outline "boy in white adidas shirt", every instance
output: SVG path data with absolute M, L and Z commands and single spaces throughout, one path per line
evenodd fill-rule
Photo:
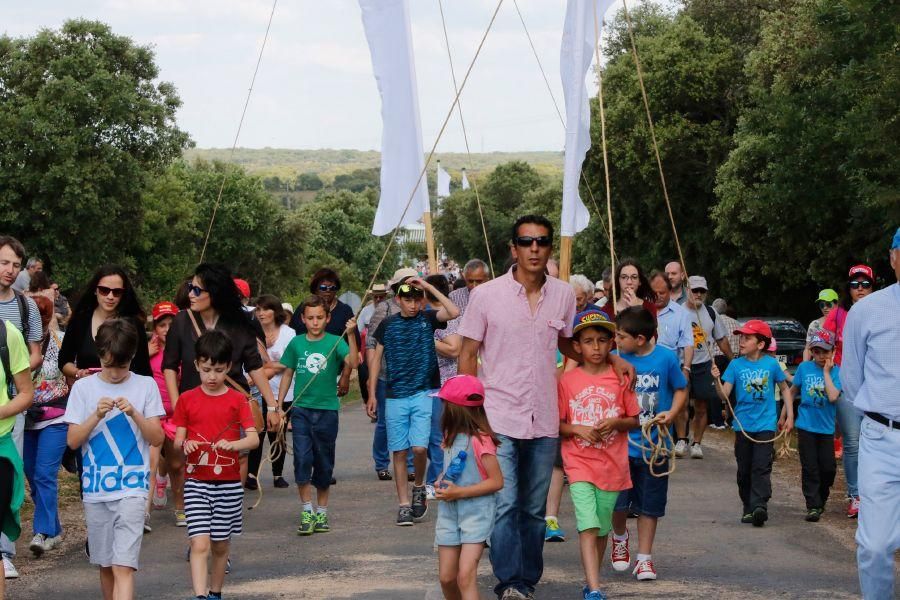
M 69 425 L 67 443 L 71 449 L 81 448 L 83 463 L 81 481 L 91 563 L 99 566 L 103 600 L 128 600 L 134 597 L 134 573 L 137 569 L 143 532 L 145 504 L 149 493 L 149 446 L 160 446 L 165 437 L 158 418 L 165 414 L 158 388 L 153 378 L 134 374 L 128 370 L 138 345 L 138 331 L 129 320 L 113 318 L 99 326 L 95 340 L 102 367 L 100 372 L 78 380 L 72 387 L 64 419 Z

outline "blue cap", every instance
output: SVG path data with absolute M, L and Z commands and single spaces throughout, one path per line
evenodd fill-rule
M 900 227 L 898 227 L 898 228 L 894 235 L 891 248 L 892 250 L 896 249 L 900 249 Z
M 608 317 L 604 312 L 595 308 L 591 308 L 576 314 L 573 325 L 573 334 L 577 333 L 583 329 L 590 327 L 599 327 L 604 329 L 614 336 L 616 329 L 616 325 Z

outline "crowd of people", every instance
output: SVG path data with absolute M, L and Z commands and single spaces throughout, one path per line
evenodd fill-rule
M 486 547 L 496 581 L 495 594 L 502 600 L 532 599 L 543 572 L 543 543 L 567 540 L 558 512 L 568 482 L 585 579 L 582 598 L 602 600 L 601 561 L 644 582 L 658 577 L 653 548 L 660 520 L 666 513 L 670 464 L 678 458 L 702 459 L 705 429 L 732 427 L 740 522 L 763 528 L 768 518 L 775 441 L 796 429 L 807 522 L 821 519 L 836 474 L 835 428 L 842 435 L 849 517 L 857 518 L 859 580 L 865 599 L 893 598 L 893 554 L 900 546 L 900 381 L 896 350 L 900 345 L 900 283 L 876 291 L 874 271 L 864 264 L 851 267 L 843 297 L 829 287 L 815 299 L 823 316 L 810 324 L 804 360 L 792 375 L 775 357 L 773 330 L 762 320 L 739 323 L 723 298 L 708 304 L 709 287 L 703 275 L 687 276 L 677 260 L 647 273 L 638 262 L 625 258 L 594 282 L 582 274 L 558 280 L 552 260 L 554 226 L 542 216 L 518 218 L 510 235 L 511 265 L 496 278 L 479 258 L 432 275 L 407 267 L 367 291 L 371 301 L 358 314 L 338 299 L 340 275 L 327 267 L 312 276 L 308 297 L 294 310 L 272 294 L 252 298 L 250 286 L 220 264 L 199 264 L 172 300 L 157 302 L 147 316 L 126 270 L 112 264 L 98 268 L 72 307 L 17 239 L 0 235 L 0 519 L 3 580 L 18 577 L 14 564 L 26 478 L 34 507 L 30 550 L 38 557 L 57 548 L 63 535 L 58 506 L 60 467 L 79 473 L 87 534 L 85 551 L 98 570 L 104 600 L 132 599 L 143 536 L 152 530 L 150 512 L 172 505 L 172 525 L 187 528 L 189 572 L 193 598 L 220 599 L 230 563 L 230 539 L 243 531 L 244 489 L 257 489 L 266 438 L 275 488 L 290 487 L 283 470 L 289 443 L 298 498 L 298 536 L 322 535 L 333 530 L 328 508 L 334 473 L 342 396 L 348 394 L 354 369 L 373 429 L 372 459 L 376 479 L 394 482 L 397 500 L 396 526 L 420 523 L 435 505 L 440 584 L 446 599 L 478 598 L 477 570 Z M 890 244 L 890 263 L 900 281 L 900 228 Z M 638 518 L 630 533 L 627 517 Z

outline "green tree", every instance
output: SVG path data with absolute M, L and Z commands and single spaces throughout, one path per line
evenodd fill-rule
M 900 218 L 900 134 L 897 123 L 897 99 L 900 95 L 900 56 L 897 47 L 900 8 L 896 3 L 871 0 L 794 1 L 764 16 L 760 43 L 748 58 L 750 106 L 743 112 L 731 155 L 719 171 L 717 192 L 720 200 L 713 214 L 717 224 L 716 235 L 729 250 L 723 253 L 723 272 L 734 294 L 752 295 L 760 306 L 771 309 L 789 306 L 798 314 L 809 312 L 816 289 L 836 286 L 845 276 L 847 268 L 856 261 L 873 262 L 881 273 L 887 272 L 885 247 Z
M 361 192 L 367 189 L 380 189 L 380 170 L 376 168 L 370 169 L 357 169 L 348 174 L 340 174 L 335 177 L 332 187 L 338 190 L 348 190 L 354 192 Z
M 318 174 L 310 172 L 308 173 L 301 173 L 297 178 L 295 189 L 303 191 L 318 191 L 324 187 L 324 183 Z
M 150 180 L 157 175 L 191 143 L 187 134 L 176 127 L 175 116 L 181 102 L 172 84 L 155 82 L 159 74 L 151 49 L 135 45 L 128 37 L 114 35 L 108 26 L 94 21 L 74 20 L 66 22 L 60 30 L 42 30 L 31 38 L 0 37 L 0 228 L 24 241 L 30 253 L 42 255 L 64 286 L 78 283 L 99 264 L 112 261 L 135 267 L 134 255 L 140 242 L 134 232 L 142 229 L 141 195 Z

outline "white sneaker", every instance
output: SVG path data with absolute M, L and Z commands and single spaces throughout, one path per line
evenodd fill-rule
M 19 573 L 9 558 L 4 555 L 2 559 L 5 573 L 5 579 L 16 579 L 19 577 Z
M 657 580 L 657 574 L 651 560 L 641 560 L 637 561 L 635 569 L 633 570 L 633 574 L 638 581 L 653 580 Z
M 693 459 L 703 459 L 703 452 L 700 443 L 695 443 L 690 446 L 690 457 Z
M 675 446 L 675 456 L 679 458 L 684 458 L 687 454 L 687 443 L 683 440 L 678 440 Z
M 435 500 L 436 498 L 435 488 L 434 485 L 430 484 L 426 484 L 425 489 L 426 487 L 426 499 L 429 500 Z
M 58 536 L 46 537 L 44 539 L 44 548 L 46 552 L 52 550 L 61 544 L 62 540 L 62 535 L 56 535 Z
M 45 538 L 45 534 L 35 534 L 32 539 L 30 543 L 29 548 L 32 552 L 36 558 L 40 558 L 47 549 L 44 542 Z
M 617 540 L 613 537 L 612 540 L 611 563 L 614 570 L 620 572 L 627 570 L 630 564 L 629 537 L 627 534 L 625 539 L 621 541 Z

